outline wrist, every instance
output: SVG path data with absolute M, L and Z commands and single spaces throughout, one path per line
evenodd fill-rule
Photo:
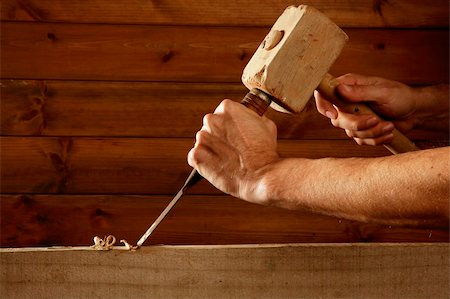
M 297 209 L 301 204 L 299 201 L 298 194 L 302 192 L 301 190 L 302 186 L 306 179 L 306 175 L 310 172 L 310 160 L 301 158 L 284 158 L 269 164 L 262 168 L 256 173 L 251 192 L 247 194 L 247 199 L 248 201 L 270 206 L 273 206 L 290 209 Z
M 272 195 L 278 180 L 275 173 L 277 171 L 278 165 L 283 159 L 280 158 L 268 164 L 253 172 L 246 180 L 242 181 L 240 189 L 239 198 L 243 199 L 249 202 L 265 205 L 272 205 L 271 202 Z

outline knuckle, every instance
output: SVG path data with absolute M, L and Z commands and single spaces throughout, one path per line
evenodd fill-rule
M 340 128 L 339 120 L 337 119 L 331 119 L 330 121 L 333 126 L 337 128 Z
M 376 145 L 378 145 L 379 144 L 377 140 L 378 139 L 371 138 L 367 138 L 366 140 L 365 138 L 365 143 L 368 145 L 373 145 L 371 146 Z
M 345 79 L 353 77 L 355 75 L 352 73 L 347 73 L 339 77 L 337 78 L 339 79 Z
M 198 145 L 192 149 L 189 153 L 188 159 L 192 159 L 191 160 L 194 165 L 198 165 L 203 163 L 208 152 L 207 148 L 203 145 Z
M 193 153 L 193 149 L 191 149 L 188 153 L 187 157 L 187 161 L 188 165 L 190 165 L 192 167 L 194 166 Z
M 348 129 L 354 131 L 358 131 L 364 128 L 364 123 L 361 122 L 355 119 L 351 119 L 353 120 L 349 120 L 348 125 Z
M 200 155 L 201 151 L 198 149 L 197 149 L 192 152 L 192 157 L 191 155 L 193 162 L 197 165 L 201 163 L 201 153 Z
M 189 165 L 193 167 L 195 167 L 199 162 L 199 152 L 197 148 L 192 148 L 188 154 L 187 159 Z
M 206 114 L 203 118 L 203 124 L 206 125 L 210 125 L 213 117 L 213 114 L 211 113 Z
M 230 109 L 233 109 L 234 104 L 236 104 L 236 103 L 229 99 L 225 99 L 221 102 L 220 106 L 221 105 L 224 112 L 228 112 L 232 110 Z
M 380 135 L 378 131 L 377 133 L 377 130 L 369 130 L 355 131 L 347 130 L 352 133 L 352 137 L 363 138 L 367 139 L 368 138 L 375 138 L 379 136 Z
M 358 138 L 353 138 L 358 145 L 363 145 L 364 143 L 362 139 Z
M 357 137 L 353 131 L 346 129 L 345 131 L 348 137 L 353 138 L 353 137 Z
M 346 74 L 345 74 L 337 78 L 338 82 L 342 82 L 341 83 L 345 82 L 349 82 L 353 81 L 354 77 L 355 79 L 356 74 L 352 73 L 348 73 Z
M 323 99 L 320 93 L 316 90 L 314 90 L 314 93 L 313 93 L 316 104 L 317 109 L 318 108 L 322 107 L 323 103 Z
M 358 145 L 368 145 L 373 146 L 382 144 L 381 140 L 374 138 L 364 138 L 354 137 L 353 139 L 355 140 Z
M 381 145 L 387 143 L 388 143 L 392 140 L 391 139 L 390 137 L 393 135 L 387 134 L 389 135 L 385 135 L 374 139 L 374 145 Z
M 205 138 L 207 138 L 208 133 L 206 131 L 202 130 L 201 130 L 196 133 L 196 138 L 197 144 L 199 144 L 203 143 Z

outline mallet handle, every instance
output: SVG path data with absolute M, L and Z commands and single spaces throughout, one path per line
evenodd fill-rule
M 378 115 L 367 105 L 363 103 L 355 103 L 344 101 L 340 99 L 336 92 L 336 88 L 339 84 L 337 80 L 330 74 L 326 74 L 317 89 L 321 94 L 325 96 L 328 100 L 341 109 L 343 109 L 348 112 L 358 114 L 369 114 L 374 115 L 383 120 L 383 118 Z M 394 137 L 391 143 L 383 145 L 392 153 L 396 154 L 420 150 L 413 142 L 409 140 L 406 136 L 396 129 L 394 129 L 393 132 Z

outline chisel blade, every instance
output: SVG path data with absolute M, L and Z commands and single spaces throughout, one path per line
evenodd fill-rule
M 147 230 L 141 238 L 137 241 L 137 247 L 141 247 L 142 245 L 148 238 L 156 228 L 162 221 L 183 195 L 185 191 L 202 179 L 202 177 L 194 168 L 191 173 L 185 182 L 183 186 L 167 206 L 162 212 L 159 216 Z

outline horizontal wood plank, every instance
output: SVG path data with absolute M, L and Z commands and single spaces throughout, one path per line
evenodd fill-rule
M 1 137 L 0 144 L 1 189 L 3 193 L 86 193 L 107 194 L 111 193 L 134 194 L 175 194 L 182 184 L 191 170 L 186 161 L 186 155 L 193 145 L 193 138 L 181 139 L 172 138 L 162 139 L 128 138 L 75 138 L 63 137 L 59 138 L 47 137 Z M 320 140 L 288 140 L 279 142 L 279 151 L 282 156 L 314 158 L 329 157 L 365 157 L 390 155 L 384 147 L 358 146 L 353 141 L 341 140 L 326 141 Z M 205 181 L 192 189 L 193 194 L 215 193 L 219 192 Z
M 12 136 L 99 136 L 132 137 L 176 137 L 193 138 L 195 133 L 201 126 L 203 115 L 212 112 L 222 99 L 227 98 L 241 100 L 247 91 L 243 84 L 203 83 L 165 83 L 143 82 L 63 81 L 2 80 L 0 84 L 1 95 L 0 108 L 1 135 Z M 265 114 L 277 124 L 279 138 L 300 139 L 348 139 L 343 130 L 336 129 L 330 124 L 329 120 L 318 113 L 313 100 L 300 115 L 289 115 L 270 110 Z M 413 131 L 407 135 L 414 140 L 448 140 L 448 132 L 430 131 Z
M 157 24 L 198 25 L 269 26 L 274 23 L 277 18 L 287 6 L 303 4 L 312 5 L 323 12 L 339 25 L 345 27 L 400 27 L 404 28 L 427 27 L 448 27 L 448 0 L 434 0 L 432 4 L 420 0 L 374 1 L 370 0 L 350 1 L 312 0 L 294 1 L 290 0 L 268 1 L 249 0 L 245 1 L 227 1 L 183 0 L 142 2 L 137 0 L 127 1 L 125 6 L 123 1 L 92 0 L 87 3 L 81 0 L 30 0 L 26 1 L 12 0 L 2 0 L 1 5 L 1 20 L 98 23 Z
M 5 22 L 2 26 L 1 78 L 14 79 L 60 79 L 85 80 L 160 81 L 207 82 L 239 82 L 243 68 L 267 32 L 268 28 L 222 27 L 210 27 L 119 25 L 105 25 Z M 336 75 L 351 72 L 381 76 L 409 83 L 448 82 L 448 62 L 449 42 L 448 30 L 389 30 L 347 29 L 350 41 L 330 71 Z
M 448 230 L 403 228 L 360 223 L 301 211 L 291 211 L 252 204 L 227 196 L 201 196 L 187 195 L 177 205 L 155 231 L 144 245 L 159 244 L 227 244 L 329 242 L 446 242 L 450 239 Z M 0 199 L 1 215 L 1 234 L 0 243 L 1 247 L 52 246 L 58 245 L 69 246 L 92 245 L 94 236 L 102 237 L 111 234 L 134 245 L 170 200 L 171 196 L 134 196 L 126 195 L 118 196 L 96 195 L 1 195 Z
M 251 298 L 259 299 L 276 298 L 447 298 L 449 294 L 449 245 L 444 243 L 432 244 L 316 244 L 204 246 L 159 246 L 145 247 L 133 252 L 113 251 L 101 252 L 78 247 L 70 248 L 43 248 L 9 249 L 0 251 L 0 291 L 8 298 L 101 298 L 105 296 L 109 298 Z

